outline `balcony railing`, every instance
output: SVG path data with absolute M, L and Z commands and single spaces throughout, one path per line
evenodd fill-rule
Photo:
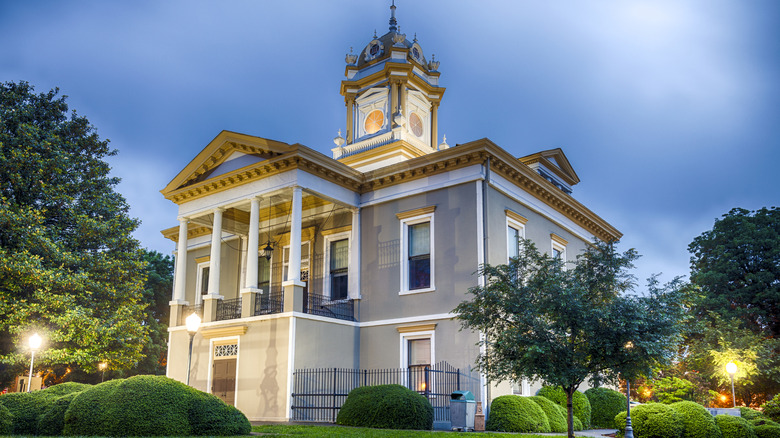
M 355 321 L 354 314 L 354 300 L 342 300 L 332 301 L 322 295 L 309 292 L 305 298 L 304 305 L 304 313 L 339 319 L 350 321 Z
M 203 316 L 203 304 L 201 303 L 202 304 L 184 306 L 182 312 L 182 318 L 185 319 L 193 313 L 196 313 L 202 320 Z
M 217 312 L 216 319 L 217 321 L 235 319 L 241 318 L 241 298 L 222 300 L 217 302 Z
M 255 310 L 254 315 L 263 315 L 281 313 L 283 309 L 283 293 L 278 292 L 258 294 L 255 297 Z

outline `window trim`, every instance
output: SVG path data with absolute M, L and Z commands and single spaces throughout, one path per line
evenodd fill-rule
M 560 253 L 560 257 L 563 264 L 563 269 L 566 270 L 566 266 L 567 258 L 566 249 L 567 241 L 556 234 L 551 232 L 551 250 L 550 255 L 554 257 L 555 252 L 557 249 Z
M 431 345 L 431 353 L 430 351 L 431 362 L 430 366 L 433 367 L 436 362 L 435 357 L 435 329 L 431 329 L 429 330 L 424 330 L 412 332 L 403 332 L 399 333 L 400 349 L 400 368 L 404 369 L 408 368 L 409 353 L 408 348 L 408 341 L 420 339 L 430 339 Z
M 522 378 L 519 382 L 513 380 L 511 381 L 512 387 L 512 394 L 515 395 L 522 396 L 526 397 L 531 396 L 530 385 L 530 381 L 526 378 Z M 517 387 L 519 387 L 519 391 L 514 390 Z
M 204 285 L 202 284 L 203 276 L 203 272 L 206 268 L 210 269 L 210 257 L 204 257 L 207 259 L 204 261 L 199 261 L 196 268 L 195 297 L 195 305 L 200 305 L 203 301 L 203 295 L 201 291 Z M 204 287 L 208 288 L 207 283 Z M 211 274 L 209 271 L 209 275 Z
M 301 253 L 301 268 L 303 268 L 303 261 L 306 260 L 308 261 L 308 278 L 307 282 L 312 279 L 312 245 L 310 240 L 306 240 L 301 242 L 302 247 L 307 244 L 309 245 L 309 249 L 305 257 L 302 251 Z M 285 277 L 287 274 L 289 263 L 289 256 L 287 262 L 285 262 L 284 257 L 284 251 L 287 250 L 289 254 L 289 250 L 291 246 L 289 243 L 286 245 L 282 246 L 282 250 L 279 256 L 281 259 L 282 268 L 281 277 L 282 282 L 286 282 Z
M 509 240 L 508 228 L 512 228 L 518 231 L 519 238 L 524 240 L 525 236 L 525 223 L 516 220 L 507 215 L 506 218 L 506 225 L 505 229 L 507 233 L 507 237 L 506 241 L 508 246 Z M 506 258 L 508 264 L 510 260 L 509 249 L 507 246 L 507 256 Z M 519 247 L 518 250 L 519 253 Z
M 401 267 L 400 284 L 400 288 L 399 295 L 406 295 L 431 292 L 435 291 L 435 247 L 434 243 L 435 239 L 434 216 L 433 210 L 427 213 L 408 217 L 399 213 L 401 239 L 400 263 Z M 427 222 L 430 224 L 429 238 L 430 262 L 430 283 L 427 288 L 415 289 L 409 289 L 409 262 L 408 258 L 409 242 L 409 226 Z
M 352 255 L 352 247 L 351 230 L 342 232 L 324 235 L 324 244 L 325 248 L 323 266 L 323 296 L 330 301 L 334 301 L 331 298 L 331 275 L 330 270 L 331 242 L 343 240 L 347 239 L 348 254 Z M 348 281 L 347 292 L 346 298 L 337 300 L 335 301 L 344 301 L 349 300 L 352 296 L 353 292 L 350 288 L 351 282 Z M 348 263 L 348 273 L 347 271 L 348 280 L 354 273 L 353 269 Z

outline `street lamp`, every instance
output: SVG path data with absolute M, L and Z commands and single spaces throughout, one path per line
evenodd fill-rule
M 189 348 L 187 375 L 186 383 L 189 385 L 190 376 L 191 372 L 191 360 L 194 336 L 198 330 L 201 322 L 201 320 L 197 313 L 192 313 L 185 321 L 187 331 L 190 337 Z
M 731 361 L 726 365 L 726 369 L 729 374 L 731 379 L 732 395 L 733 406 L 735 409 L 736 405 L 734 385 L 734 377 L 737 371 L 737 365 L 732 361 Z
M 626 424 L 624 438 L 634 438 L 633 430 L 632 425 L 630 414 L 630 384 L 629 379 L 626 375 L 626 379 L 627 411 Z M 630 351 L 634 348 L 633 342 L 629 341 L 625 345 L 626 350 Z
M 31 392 L 32 376 L 33 367 L 34 361 L 34 355 L 36 350 L 39 349 L 42 343 L 42 338 L 36 333 L 30 337 L 28 341 L 31 352 L 31 362 L 28 379 L 28 391 L 26 392 Z
M 105 382 L 104 381 L 104 379 L 105 371 L 107 367 L 107 363 L 106 362 L 103 362 L 99 363 L 99 368 L 102 372 L 101 383 Z

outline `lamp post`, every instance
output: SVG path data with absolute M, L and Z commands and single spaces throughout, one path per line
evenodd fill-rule
M 187 331 L 190 337 L 189 348 L 187 375 L 186 383 L 189 387 L 190 376 L 191 372 L 191 360 L 194 336 L 198 330 L 201 322 L 201 318 L 195 313 L 193 313 L 186 318 L 185 322 Z
M 39 349 L 42 343 L 42 338 L 36 333 L 30 337 L 28 342 L 31 352 L 31 363 L 29 371 L 28 382 L 28 388 L 27 392 L 31 392 L 31 383 L 34 360 L 34 355 L 36 350 Z
M 626 424 L 624 438 L 634 438 L 633 430 L 632 425 L 630 414 L 630 384 L 628 376 L 626 376 L 626 381 L 627 409 Z M 625 348 L 630 352 L 633 348 L 633 342 L 630 341 L 625 344 Z
M 730 376 L 731 380 L 732 397 L 733 405 L 734 409 L 736 406 L 735 394 L 734 383 L 734 377 L 737 371 L 737 365 L 732 361 L 731 361 L 726 365 L 726 369 Z
M 107 364 L 106 362 L 102 362 L 100 363 L 99 364 L 99 368 L 102 372 L 101 383 L 105 382 L 104 381 L 105 369 L 107 368 Z

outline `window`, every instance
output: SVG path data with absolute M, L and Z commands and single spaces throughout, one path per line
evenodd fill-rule
M 348 298 L 348 272 L 349 250 L 349 239 L 339 239 L 341 240 L 330 241 L 329 248 L 329 291 L 331 300 L 339 300 Z
M 514 395 L 529 396 L 531 395 L 530 390 L 530 383 L 527 379 L 523 379 L 519 382 L 512 381 L 512 392 Z
M 565 270 L 566 254 L 566 246 L 568 243 L 567 241 L 556 234 L 552 233 L 551 236 L 551 254 L 553 258 L 557 258 L 561 259 L 564 263 L 564 268 Z
M 304 242 L 301 246 L 301 266 L 300 281 L 307 282 L 309 278 L 310 242 Z M 288 281 L 288 270 L 290 251 L 290 247 L 286 245 L 283 249 L 283 281 Z
M 258 259 L 258 272 L 257 287 L 263 291 L 260 295 L 260 302 L 259 304 L 261 309 L 269 309 L 270 305 L 270 281 L 271 261 L 263 256 L 261 255 Z
M 430 267 L 430 222 L 415 224 L 408 226 L 408 238 L 409 246 L 408 248 L 409 290 L 422 289 L 430 287 L 431 282 Z
M 434 206 L 396 214 L 401 221 L 401 289 L 400 294 L 428 292 L 435 290 L 434 281 L 434 247 L 434 227 L 433 214 Z
M 426 372 L 426 368 L 430 368 L 434 362 L 435 341 L 434 334 L 434 324 L 424 325 L 425 326 L 407 327 L 399 328 L 401 345 L 401 367 L 407 370 L 405 378 L 409 387 L 419 392 L 423 392 L 427 390 L 432 390 L 434 385 L 434 378 L 433 373 Z
M 196 290 L 196 304 L 201 303 L 203 295 L 208 294 L 208 290 L 210 267 L 210 263 L 207 259 L 206 261 L 199 261 L 197 267 Z

